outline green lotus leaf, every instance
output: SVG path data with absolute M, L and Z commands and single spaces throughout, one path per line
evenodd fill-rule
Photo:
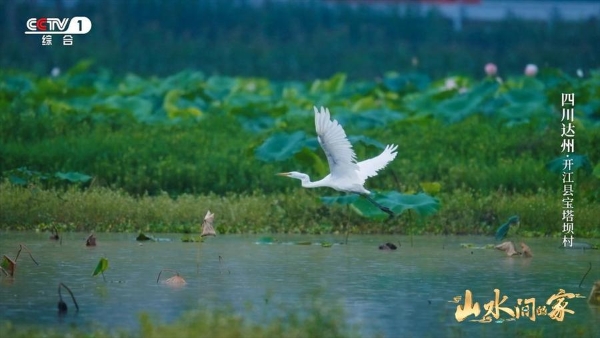
M 264 143 L 256 149 L 255 154 L 258 159 L 267 162 L 278 161 L 282 161 L 290 158 L 300 151 L 304 146 L 306 138 L 306 134 L 302 131 L 298 131 L 292 134 L 284 133 L 277 133 L 266 139 Z
M 568 157 L 565 155 L 555 158 L 546 164 L 546 168 L 550 171 L 557 174 L 562 174 L 565 170 L 565 160 L 572 159 L 571 171 L 574 172 L 581 168 L 585 172 L 589 174 L 594 171 L 591 163 L 587 155 L 569 154 Z
M 108 260 L 105 258 L 101 258 L 98 263 L 92 275 L 92 276 L 96 276 L 101 273 L 102 273 L 108 269 Z
M 13 183 L 12 184 L 24 186 L 27 185 L 27 180 L 24 179 L 20 177 L 12 175 L 10 175 L 9 178 L 9 182 Z
M 301 167 L 305 168 L 309 167 L 313 168 L 315 172 L 322 176 L 327 175 L 329 169 L 326 160 L 322 159 L 312 150 L 307 147 L 303 147 L 300 151 L 295 154 L 294 157 Z
M 269 130 L 274 127 L 275 123 L 275 119 L 267 116 L 263 116 L 254 118 L 249 118 L 242 116 L 237 117 L 237 118 L 243 128 L 254 133 L 260 133 Z
M 310 89 L 310 93 L 316 94 L 329 93 L 329 94 L 338 93 L 343 89 L 347 78 L 346 74 L 342 73 L 338 73 L 334 75 L 329 79 L 325 80 L 315 80 L 312 84 Z
M 440 118 L 449 123 L 455 123 L 461 121 L 474 114 L 483 113 L 489 113 L 489 108 L 486 109 L 490 101 L 493 101 L 494 94 L 498 91 L 499 85 L 497 82 L 485 81 L 470 89 L 465 93 L 459 94 L 440 102 L 434 110 L 435 116 Z M 502 105 L 507 104 L 503 102 Z
M 205 87 L 204 91 L 208 97 L 209 97 L 213 100 L 222 101 L 230 93 L 232 89 L 235 84 L 235 80 L 234 78 L 219 76 L 211 76 L 205 83 Z
M 153 109 L 153 103 L 147 99 L 136 97 L 126 97 L 114 95 L 97 101 L 93 108 L 93 110 L 105 113 L 109 112 L 122 113 L 126 112 L 132 114 L 137 120 L 143 121 L 152 115 Z
M 201 110 L 192 102 L 182 97 L 184 94 L 184 92 L 178 89 L 171 89 L 165 96 L 163 104 L 163 108 L 166 112 L 169 118 L 182 117 L 198 117 L 203 114 Z
M 348 136 L 348 140 L 349 140 L 351 144 L 362 143 L 369 146 L 374 146 L 378 148 L 383 149 L 385 148 L 385 145 L 380 142 L 368 137 L 361 135 L 351 135 L 353 136 Z
M 351 204 L 355 202 L 359 199 L 359 195 L 353 194 L 346 194 L 348 195 L 332 196 L 326 196 L 320 197 L 320 199 L 324 204 L 328 205 L 339 204 L 343 205 L 347 205 Z
M 57 172 L 55 175 L 56 177 L 61 179 L 64 180 L 75 183 L 83 183 L 87 182 L 92 179 L 92 177 L 81 173 L 75 172 L 69 172 L 65 173 L 61 172 Z
M 419 216 L 428 216 L 437 212 L 440 208 L 440 204 L 438 200 L 425 193 L 411 194 L 403 194 L 395 191 L 391 191 L 386 193 L 372 193 L 370 197 L 380 204 L 391 209 L 397 216 L 407 210 L 414 210 Z M 357 213 L 365 217 L 380 219 L 384 219 L 389 216 L 366 199 L 361 198 L 354 202 L 351 206 Z
M 400 74 L 393 72 L 385 74 L 382 82 L 385 87 L 390 90 L 396 92 L 409 92 L 422 91 L 426 89 L 430 84 L 430 80 L 428 76 L 423 74 L 418 73 L 414 73 Z
M 371 110 L 359 113 L 348 113 L 342 114 L 336 117 L 339 123 L 344 126 L 350 126 L 359 130 L 363 130 L 384 127 L 390 122 L 404 119 L 406 115 L 388 110 Z

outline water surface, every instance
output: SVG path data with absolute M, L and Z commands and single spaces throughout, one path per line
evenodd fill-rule
M 535 322 L 525 318 L 510 321 L 510 316 L 502 313 L 500 319 L 488 324 L 470 322 L 469 319 L 481 319 L 486 311 L 482 306 L 494 298 L 494 288 L 509 298 L 501 305 L 515 309 L 518 299 L 536 298 L 536 305 L 542 305 L 561 288 L 568 293 L 579 293 L 587 298 L 594 280 L 600 279 L 600 250 L 560 250 L 556 239 L 526 239 L 534 254 L 534 258 L 508 257 L 498 250 L 462 248 L 460 243 L 472 243 L 478 246 L 494 243 L 492 237 L 422 236 L 413 238 L 413 245 L 408 237 L 388 236 L 351 235 L 348 245 L 338 244 L 326 248 L 315 243 L 345 241 L 342 236 L 326 236 L 275 235 L 279 243 L 257 244 L 261 236 L 225 235 L 207 239 L 204 243 L 182 243 L 180 234 L 160 234 L 173 241 L 136 243 L 134 234 L 97 234 L 97 247 L 84 246 L 86 234 L 78 233 L 64 234 L 62 245 L 48 239 L 48 234 L 28 232 L 5 232 L 0 235 L 0 253 L 15 258 L 20 243 L 27 245 L 40 265 L 36 266 L 22 251 L 14 278 L 1 277 L 0 282 L 0 320 L 10 320 L 16 325 L 34 324 L 57 327 L 73 324 L 84 327 L 92 323 L 109 328 L 137 329 L 139 313 L 146 312 L 158 320 L 171 322 L 187 310 L 228 307 L 257 322 L 288 309 L 304 309 L 314 300 L 343 306 L 349 324 L 357 324 L 365 336 L 379 333 L 388 337 L 513 335 L 521 330 L 544 330 L 545 334 L 570 334 L 582 329 L 586 336 L 600 336 L 600 309 L 588 305 L 585 298 L 568 299 L 567 308 L 576 311 L 561 322 L 539 315 Z M 466 289 L 472 291 L 474 300 L 480 304 L 482 313 L 459 323 L 455 318 L 457 304 L 451 301 L 458 295 L 464 298 Z M 65 299 L 70 309 L 67 316 L 57 316 L 57 286 L 60 281 L 69 286 L 79 301 L 80 311 L 76 314 L 70 299 Z M 184 287 L 175 288 L 155 283 L 160 269 L 176 269 L 187 282 Z M 91 275 L 101 256 L 110 262 L 104 278 Z M 380 251 L 377 246 L 386 242 L 401 244 L 397 251 Z M 579 289 L 578 284 L 591 262 L 594 267 Z M 314 245 L 297 245 L 296 242 L 310 242 Z

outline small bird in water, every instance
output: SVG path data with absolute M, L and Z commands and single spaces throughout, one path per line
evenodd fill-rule
M 509 230 L 511 225 L 518 224 L 519 224 L 519 217 L 515 215 L 515 216 L 510 217 L 507 222 L 500 226 L 496 232 L 495 237 L 496 240 L 501 240 L 505 238 Z

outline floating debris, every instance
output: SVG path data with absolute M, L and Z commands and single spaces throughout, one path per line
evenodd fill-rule
M 460 246 L 461 248 L 478 249 L 494 249 L 496 245 L 492 244 L 487 244 L 483 246 L 477 246 L 476 244 L 470 243 L 461 243 Z
M 530 247 L 525 244 L 526 243 L 521 242 L 520 244 L 523 256 L 524 257 L 528 258 L 533 257 Z
M 149 236 L 144 234 L 145 233 L 141 233 L 136 237 L 136 241 L 144 242 L 144 241 L 163 242 L 171 242 L 172 240 L 173 239 L 167 238 L 162 238 Z
M 162 282 L 164 284 L 178 287 L 187 284 L 185 280 L 180 275 L 177 270 L 165 269 L 164 269 L 159 272 L 157 279 L 157 284 L 159 283 L 160 277 L 163 271 L 167 271 L 174 272 L 176 275 L 169 278 Z
M 572 245 L 570 246 L 566 246 L 563 244 L 560 245 L 559 248 L 564 249 L 580 249 L 584 250 L 589 249 L 599 249 L 599 247 L 590 243 L 584 242 L 579 242 L 573 241 Z
M 591 292 L 588 298 L 588 303 L 592 305 L 600 306 L 600 280 L 599 280 L 594 283 Z
M 495 248 L 501 251 L 504 251 L 507 255 L 508 256 L 518 255 L 521 254 L 517 251 L 515 249 L 514 243 L 510 241 L 507 241 L 495 246 Z
M 148 236 L 143 233 L 138 233 L 140 234 L 136 237 L 136 241 L 157 241 L 152 237 Z
M 16 269 L 16 263 L 22 250 L 24 249 L 27 252 L 34 263 L 39 266 L 39 264 L 33 257 L 29 249 L 24 245 L 20 243 L 19 248 L 16 256 L 14 260 L 7 256 L 8 255 L 3 255 L 3 259 L 0 263 L 0 269 L 4 274 L 8 276 L 13 277 Z
M 56 227 L 54 226 L 52 226 L 51 233 L 52 233 L 50 237 L 49 238 L 50 240 L 54 240 L 58 241 L 60 238 L 59 233 Z
M 212 213 L 208 210 L 204 218 L 202 226 L 202 230 L 201 237 L 210 236 L 216 236 L 216 233 L 213 226 L 214 218 L 214 213 Z
M 182 243 L 183 242 L 204 242 L 204 238 L 202 237 L 195 237 L 190 235 L 186 235 L 181 238 Z
M 6 255 L 4 255 L 3 258 L 2 262 L 0 264 L 0 269 L 4 274 L 13 278 L 16 267 L 16 262 Z
M 310 241 L 297 241 L 295 242 L 294 243 L 294 244 L 299 245 L 310 245 L 314 244 Z
M 379 245 L 379 250 L 390 251 L 396 250 L 397 248 L 396 244 L 390 243 L 389 242 L 381 245 Z
M 255 243 L 258 244 L 270 244 L 277 243 L 278 241 L 278 240 L 272 237 L 268 236 L 264 237 L 262 237 L 258 239 Z
M 93 233 L 89 235 L 86 240 L 86 246 L 96 246 L 96 238 L 93 234 Z

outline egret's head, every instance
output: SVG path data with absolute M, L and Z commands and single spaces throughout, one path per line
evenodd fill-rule
M 305 180 L 309 180 L 309 176 L 303 173 L 292 171 L 293 172 L 279 173 L 276 175 L 283 176 L 298 179 L 303 181 Z

